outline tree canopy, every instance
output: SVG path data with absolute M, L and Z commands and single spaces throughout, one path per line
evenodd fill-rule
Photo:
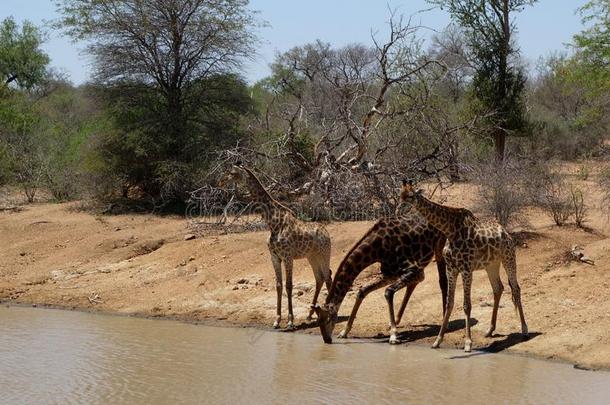
M 8 86 L 14 84 L 22 88 L 29 88 L 39 83 L 44 79 L 49 58 L 45 52 L 41 49 L 43 38 L 39 29 L 29 22 L 25 21 L 20 28 L 11 16 L 0 22 L 0 77 L 2 81 L 2 87 Z
M 507 135 L 522 132 L 527 126 L 524 99 L 525 76 L 518 64 L 519 51 L 514 40 L 516 26 L 512 15 L 523 10 L 526 6 L 535 4 L 536 0 L 428 0 L 428 2 L 448 11 L 452 17 L 462 28 L 467 38 L 472 63 L 475 69 L 472 87 L 475 111 L 482 115 L 491 114 L 489 121 L 492 129 L 497 160 L 503 160 Z
M 579 9 L 582 16 L 583 24 L 590 26 L 574 37 L 575 45 L 581 53 L 583 59 L 591 65 L 601 70 L 610 71 L 610 0 L 594 0 L 589 2 Z
M 248 105 L 245 84 L 237 74 L 242 61 L 253 54 L 256 40 L 253 30 L 256 24 L 254 13 L 247 8 L 248 0 L 60 0 L 57 7 L 63 17 L 57 24 L 76 40 L 89 40 L 88 51 L 93 57 L 95 64 L 95 80 L 106 104 L 118 127 L 119 134 L 107 137 L 109 160 L 116 161 L 111 155 L 127 157 L 118 168 L 125 183 L 142 189 L 154 196 L 160 196 L 168 184 L 162 180 L 169 168 L 182 168 L 181 173 L 193 173 L 193 163 L 206 161 L 206 155 L 238 134 L 237 124 L 241 114 L 247 113 Z M 176 193 L 185 193 L 188 186 L 180 186 Z

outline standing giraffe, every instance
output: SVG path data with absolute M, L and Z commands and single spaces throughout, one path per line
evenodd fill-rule
M 292 210 L 274 199 L 263 186 L 255 174 L 249 169 L 240 165 L 234 165 L 228 176 L 223 179 L 222 183 L 229 181 L 243 181 L 249 190 L 252 199 L 267 225 L 271 233 L 268 241 L 268 245 L 275 274 L 277 298 L 277 315 L 273 324 L 273 328 L 279 328 L 281 320 L 282 292 L 282 273 L 281 264 L 284 263 L 286 279 L 286 291 L 288 302 L 288 322 L 287 327 L 290 329 L 294 327 L 294 321 L 292 301 L 293 275 L 293 259 L 307 258 L 313 270 L 316 282 L 316 286 L 312 306 L 316 304 L 322 286 L 325 282 L 328 290 L 330 290 L 331 282 L 330 260 L 331 248 L 330 234 L 322 225 L 304 223 L 298 219 Z M 314 310 L 310 309 L 307 321 L 311 320 Z
M 347 292 L 358 275 L 366 268 L 377 261 L 381 263 L 380 273 L 372 280 L 360 288 L 348 322 L 338 337 L 345 338 L 350 331 L 360 305 L 366 296 L 373 291 L 390 284 L 384 293 L 388 304 L 391 330 L 389 342 L 393 344 L 398 343 L 396 327 L 399 323 L 409 299 L 415 288 L 424 278 L 424 269 L 436 255 L 439 279 L 444 309 L 447 289 L 445 266 L 442 254 L 445 238 L 441 232 L 429 224 L 417 213 L 408 213 L 404 216 L 379 220 L 349 251 L 339 266 L 325 303 L 321 308 L 318 304 L 313 308 L 317 311 L 319 326 L 325 343 L 332 343 L 332 332 L 336 323 L 339 308 Z M 393 297 L 396 291 L 406 286 L 407 289 L 396 320 L 394 316 Z
M 486 333 L 486 337 L 491 337 L 496 327 L 497 313 L 501 296 L 504 288 L 499 275 L 500 264 L 502 264 L 507 274 L 514 304 L 520 316 L 522 335 L 527 336 L 528 331 L 521 302 L 520 289 L 517 278 L 516 256 L 514 243 L 508 232 L 499 223 L 479 221 L 468 209 L 448 207 L 433 202 L 422 195 L 422 190 L 415 190 L 412 184 L 405 180 L 401 191 L 400 202 L 413 205 L 427 220 L 431 224 L 440 230 L 447 238 L 447 244 L 443 251 L 447 266 L 448 295 L 443 320 L 439 334 L 432 347 L 438 348 L 443 339 L 454 304 L 456 281 L 458 273 L 462 275 L 464 294 L 464 310 L 466 318 L 465 352 L 471 351 L 472 342 L 470 326 L 472 272 L 482 268 L 486 269 L 494 295 L 494 303 L 490 327 Z

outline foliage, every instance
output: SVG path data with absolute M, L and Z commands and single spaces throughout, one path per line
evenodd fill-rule
M 18 184 L 24 192 L 28 201 L 32 202 L 41 183 L 43 168 L 46 161 L 40 139 L 35 131 L 40 119 L 35 112 L 33 99 L 27 94 L 11 90 L 8 90 L 0 100 L 0 143 L 5 159 L 3 166 L 7 182 Z
M 201 173 L 215 150 L 233 145 L 242 135 L 241 120 L 250 110 L 250 101 L 245 84 L 238 77 L 225 75 L 209 78 L 192 86 L 200 87 L 200 103 L 192 105 L 193 110 L 188 112 L 187 126 L 179 138 L 169 136 L 164 123 L 172 121 L 167 114 L 163 98 L 158 96 L 156 90 L 144 85 L 137 85 L 108 88 L 97 87 L 94 91 L 112 122 L 113 130 L 98 135 L 96 147 L 99 157 L 97 163 L 102 171 L 113 174 L 112 178 L 121 188 L 125 197 L 130 190 L 141 192 L 160 203 L 173 200 L 184 201 L 190 191 L 195 188 Z M 181 169 L 173 176 L 169 176 L 169 167 Z
M 0 22 L 0 90 L 4 91 L 5 87 L 13 84 L 22 89 L 29 89 L 44 81 L 46 74 L 46 67 L 49 61 L 49 57 L 40 49 L 43 39 L 42 35 L 39 29 L 29 22 L 25 21 L 20 28 L 11 16 Z
M 597 122 L 606 131 L 609 123 L 610 100 L 610 0 L 591 0 L 579 10 L 583 18 L 583 24 L 589 24 L 587 28 L 579 34 L 574 36 L 574 44 L 576 52 L 573 58 L 573 81 L 582 88 L 588 102 L 587 107 L 582 115 L 581 120 L 584 124 L 592 124 Z
M 591 1 L 581 9 L 584 23 L 590 26 L 574 37 L 574 52 L 569 55 L 552 55 L 540 63 L 539 74 L 532 87 L 532 114 L 538 125 L 532 144 L 546 156 L 558 156 L 569 159 L 577 157 L 594 155 L 600 148 L 607 133 L 610 122 L 610 69 L 608 69 L 610 47 L 606 41 L 610 24 L 610 7 L 608 1 Z
M 84 194 L 87 170 L 86 165 L 89 144 L 94 133 L 102 118 L 97 106 L 93 103 L 88 94 L 86 88 L 75 88 L 64 82 L 59 82 L 51 93 L 39 102 L 38 110 L 41 120 L 38 131 L 44 139 L 45 152 L 48 159 L 44 174 L 44 185 L 56 200 L 67 200 L 76 198 Z
M 194 175 L 204 166 L 214 151 L 232 144 L 240 138 L 239 121 L 250 109 L 248 92 L 242 80 L 233 74 L 244 59 L 253 54 L 255 20 L 245 0 L 195 1 L 187 0 L 143 2 L 138 0 L 60 0 L 57 7 L 64 17 L 58 24 L 77 40 L 89 40 L 88 52 L 94 57 L 98 94 L 117 130 L 107 134 L 99 143 L 102 162 L 107 165 L 106 171 L 115 173 L 123 190 L 136 189 L 158 202 L 184 201 L 194 182 Z M 167 176 L 167 167 L 180 168 L 187 177 L 178 182 Z
M 482 206 L 504 224 L 510 224 L 526 204 L 533 203 L 545 209 L 558 225 L 573 216 L 581 224 L 586 218 L 585 195 L 564 183 L 551 170 L 530 167 L 535 160 L 592 156 L 602 151 L 610 117 L 610 75 L 608 51 L 608 0 L 593 0 L 580 10 L 587 28 L 574 37 L 573 52 L 544 59 L 537 76 L 526 82 L 519 60 L 513 16 L 536 2 L 532 0 L 428 0 L 452 13 L 454 23 L 433 37 L 429 48 L 424 50 L 418 26 L 392 12 L 386 35 L 374 35 L 371 43 L 335 47 L 322 41 L 303 44 L 275 56 L 270 76 L 249 87 L 238 74 L 242 61 L 254 53 L 256 19 L 244 0 L 180 0 L 144 2 L 140 0 L 56 0 L 62 19 L 54 24 L 77 40 L 86 40 L 95 64 L 94 82 L 75 88 L 47 69 L 48 58 L 40 48 L 44 35 L 27 21 L 20 26 L 9 18 L 0 25 L 0 184 L 20 185 L 29 200 L 35 200 L 37 190 L 44 187 L 58 201 L 90 196 L 100 199 L 146 199 L 155 206 L 178 207 L 202 184 L 213 185 L 223 167 L 238 160 L 258 166 L 272 192 L 290 204 L 298 204 L 307 219 L 371 218 L 393 210 L 396 186 L 403 176 L 453 182 L 471 175 L 482 189 Z M 524 157 L 489 163 L 490 154 L 503 158 L 505 137 L 528 134 L 532 136 L 508 138 L 507 155 Z
M 574 36 L 575 45 L 580 51 L 580 56 L 586 64 L 592 67 L 607 78 L 610 74 L 607 69 L 610 63 L 610 0 L 591 0 L 579 9 L 584 24 L 591 24 L 584 31 Z
M 47 161 L 39 134 L 35 130 L 41 119 L 36 112 L 36 103 L 45 93 L 48 75 L 46 68 L 50 58 L 40 49 L 43 39 L 41 32 L 33 25 L 26 21 L 19 27 L 12 18 L 7 18 L 0 23 L 0 154 L 2 161 L 0 165 L 0 181 L 20 184 L 29 202 L 33 201 L 40 185 L 45 165 Z
M 517 62 L 519 53 L 513 38 L 516 28 L 514 21 L 510 18 L 512 14 L 522 11 L 526 6 L 534 4 L 537 0 L 509 0 L 505 1 L 495 0 L 486 1 L 474 0 L 428 0 L 429 3 L 446 8 L 453 18 L 462 28 L 466 37 L 470 54 L 470 60 L 475 70 L 471 87 L 470 109 L 476 115 L 488 115 L 487 124 L 494 139 L 496 158 L 502 160 L 504 156 L 506 134 L 517 135 L 528 132 L 524 98 L 525 76 Z

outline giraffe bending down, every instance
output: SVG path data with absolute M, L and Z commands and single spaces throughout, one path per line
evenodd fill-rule
M 445 265 L 442 254 L 445 238 L 443 234 L 429 224 L 417 213 L 409 213 L 402 217 L 381 219 L 355 244 L 342 261 L 338 268 L 324 306 L 315 305 L 322 337 L 325 343 L 332 343 L 332 332 L 337 321 L 339 308 L 346 294 L 359 274 L 370 265 L 377 262 L 381 263 L 380 273 L 371 281 L 360 288 L 348 322 L 338 337 L 342 338 L 347 337 L 363 299 L 371 292 L 388 285 L 385 294 L 389 309 L 390 325 L 390 344 L 398 343 L 396 327 L 399 323 L 409 299 L 415 288 L 424 278 L 424 269 L 436 255 L 436 257 L 444 309 L 447 287 Z M 396 320 L 394 316 L 393 297 L 396 291 L 404 287 L 408 287 Z
M 404 181 L 401 193 L 401 203 L 413 205 L 427 220 L 431 224 L 440 230 L 447 238 L 447 244 L 443 251 L 447 266 L 448 295 L 443 320 L 439 334 L 432 347 L 438 348 L 443 339 L 453 309 L 457 274 L 461 273 L 463 282 L 464 296 L 464 309 L 466 320 L 465 352 L 470 352 L 472 344 L 470 325 L 472 272 L 482 268 L 486 269 L 494 295 L 494 303 L 490 327 L 486 333 L 486 337 L 491 337 L 496 327 L 497 313 L 501 296 L 504 288 L 500 278 L 499 270 L 501 263 L 507 274 L 514 305 L 519 314 L 522 334 L 527 337 L 528 331 L 521 302 L 520 289 L 517 278 L 516 256 L 514 243 L 508 232 L 499 223 L 479 221 L 468 209 L 448 207 L 433 202 L 423 196 L 421 190 L 416 191 L 411 183 Z
M 315 224 L 309 224 L 299 220 L 292 210 L 272 198 L 254 173 L 249 169 L 240 165 L 234 165 L 228 176 L 222 180 L 221 184 L 230 181 L 243 181 L 248 188 L 252 199 L 267 225 L 271 233 L 268 241 L 268 245 L 275 274 L 277 295 L 276 318 L 273 324 L 273 328 L 279 328 L 281 320 L 282 292 L 282 262 L 285 270 L 285 286 L 288 303 L 288 328 L 294 328 L 294 321 L 292 300 L 293 278 L 293 260 L 307 258 L 313 270 L 316 283 L 312 306 L 316 304 L 323 283 L 330 291 L 331 281 L 330 261 L 331 249 L 331 242 L 329 233 L 323 226 Z M 310 309 L 307 321 L 311 320 L 314 310 Z

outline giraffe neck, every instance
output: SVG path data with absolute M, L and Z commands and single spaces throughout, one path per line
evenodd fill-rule
M 433 226 L 442 232 L 448 238 L 456 234 L 463 225 L 465 215 L 470 212 L 464 209 L 445 206 L 434 202 L 419 194 L 418 193 L 415 203 L 415 207 L 420 214 Z
M 268 192 L 254 173 L 250 169 L 244 168 L 246 175 L 246 184 L 253 200 L 257 205 L 256 209 L 259 210 L 263 219 L 272 232 L 283 225 L 287 218 L 293 216 L 291 210 L 284 206 L 273 198 Z
M 352 261 L 348 261 L 341 266 L 333 280 L 330 292 L 326 301 L 327 304 L 333 304 L 337 313 L 346 295 L 357 276 L 363 271 L 364 267 L 355 265 Z
M 272 205 L 274 200 L 261 183 L 257 177 L 250 169 L 244 168 L 246 175 L 245 181 L 251 195 L 251 198 L 257 203 L 263 205 Z
M 342 302 L 357 276 L 367 267 L 378 260 L 379 254 L 374 253 L 370 241 L 376 237 L 370 231 L 362 237 L 347 254 L 339 266 L 337 273 L 333 279 L 330 291 L 326 300 L 326 304 L 333 304 L 337 313 Z

